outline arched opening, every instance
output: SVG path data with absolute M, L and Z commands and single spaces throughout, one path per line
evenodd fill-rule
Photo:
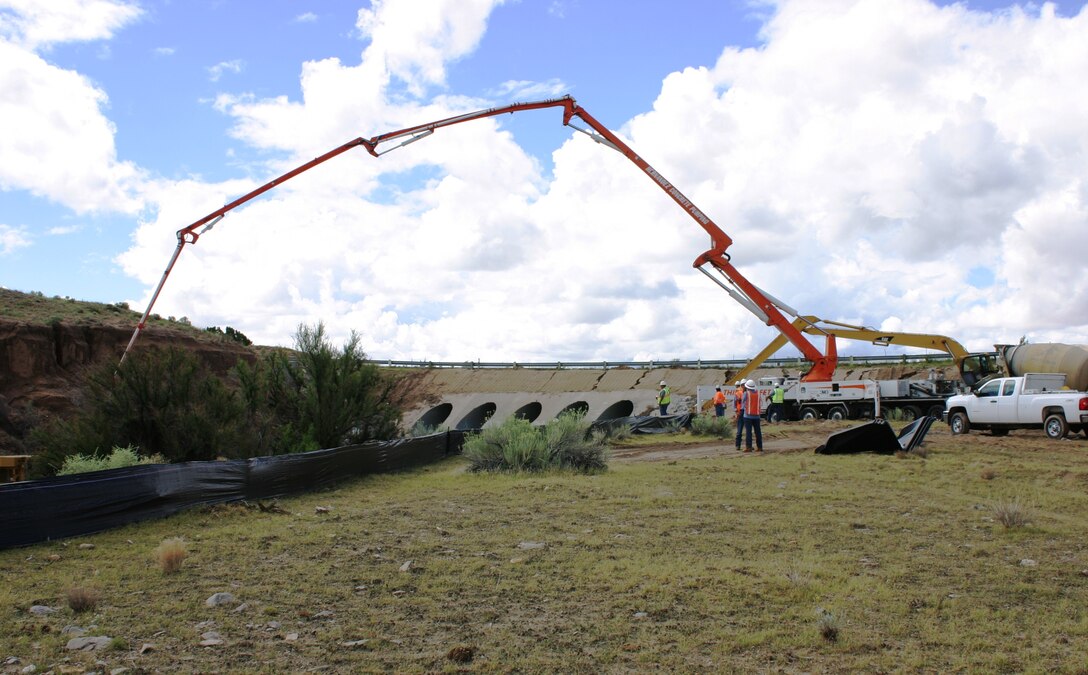
M 633 402 L 629 400 L 621 400 L 614 403 L 608 407 L 597 417 L 597 421 L 607 421 L 631 416 L 633 412 Z
M 583 401 L 577 401 L 570 404 L 563 408 L 557 415 L 557 417 L 566 413 L 572 412 L 584 415 L 588 412 L 589 407 L 587 402 Z
M 432 408 L 419 418 L 415 424 L 431 428 L 437 428 L 445 422 L 451 413 L 453 406 L 449 403 L 444 403 Z
M 523 419 L 529 422 L 533 422 L 538 418 L 542 411 L 542 405 L 538 402 L 533 402 L 522 406 L 513 413 L 513 416 L 519 419 Z
M 481 428 L 495 412 L 497 408 L 496 403 L 489 402 L 476 407 L 462 418 L 455 427 L 456 430 L 468 430 Z

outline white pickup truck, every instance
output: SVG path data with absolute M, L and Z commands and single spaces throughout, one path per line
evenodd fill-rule
M 1027 374 L 1021 377 L 1007 377 L 990 380 L 971 393 L 950 397 L 946 403 L 946 417 L 952 434 L 966 434 L 973 428 L 990 430 L 993 435 L 1006 435 L 1010 429 L 1027 428 L 1043 428 L 1047 436 L 1054 439 L 1064 438 L 1069 432 L 1084 431 L 1088 436 L 1088 394 L 1065 389 L 1065 374 Z

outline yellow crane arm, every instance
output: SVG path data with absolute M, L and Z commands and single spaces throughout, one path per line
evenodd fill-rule
M 965 358 L 971 355 L 959 342 L 952 338 L 939 335 L 886 331 L 834 321 L 827 321 L 812 315 L 799 316 L 792 322 L 793 326 L 802 332 L 815 335 L 832 335 L 839 338 L 869 342 L 881 346 L 898 345 L 942 351 L 950 355 L 958 369 Z M 738 380 L 746 379 L 788 341 L 780 334 L 744 366 L 733 379 Z

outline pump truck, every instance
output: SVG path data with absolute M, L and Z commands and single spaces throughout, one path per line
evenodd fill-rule
M 154 292 L 121 357 L 122 363 L 145 327 L 147 319 L 184 247 L 195 243 L 229 212 L 298 175 L 356 147 L 362 147 L 375 158 L 426 138 L 440 129 L 469 121 L 534 110 L 557 108 L 562 110 L 562 124 L 585 135 L 595 142 L 619 152 L 632 162 L 689 215 L 710 236 L 710 247 L 695 259 L 693 265 L 763 322 L 779 330 L 778 347 L 789 341 L 812 366 L 801 377 L 802 381 L 831 381 L 837 362 L 836 336 L 842 333 L 814 317 L 803 315 L 749 281 L 733 264 L 728 249 L 733 241 L 713 220 L 615 134 L 593 117 L 570 96 L 557 98 L 511 104 L 467 113 L 366 138 L 355 138 L 285 173 L 177 231 L 177 246 Z M 805 334 L 824 336 L 824 347 L 822 351 Z M 784 314 L 794 317 L 791 322 Z

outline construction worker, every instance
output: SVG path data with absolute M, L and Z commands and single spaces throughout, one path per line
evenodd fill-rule
M 754 380 L 749 379 L 745 384 L 742 404 L 745 433 L 745 452 L 753 452 L 753 429 L 755 438 L 755 451 L 763 452 L 762 444 L 761 423 L 761 399 Z
M 720 418 L 724 416 L 726 398 L 720 386 L 715 388 L 715 393 L 712 399 L 715 411 L 715 416 Z
M 767 421 L 770 422 L 782 421 L 784 417 L 784 396 L 785 390 L 781 383 L 776 383 L 771 393 L 768 397 L 770 404 L 767 411 Z
M 661 416 L 666 416 L 668 407 L 671 402 L 671 390 L 663 379 L 660 383 L 660 389 L 657 396 L 657 402 L 659 406 Z
M 743 405 L 744 384 L 744 380 L 737 380 L 733 396 L 734 413 L 736 432 L 735 447 L 738 452 L 741 448 L 741 441 L 744 428 L 744 421 L 742 403 Z

